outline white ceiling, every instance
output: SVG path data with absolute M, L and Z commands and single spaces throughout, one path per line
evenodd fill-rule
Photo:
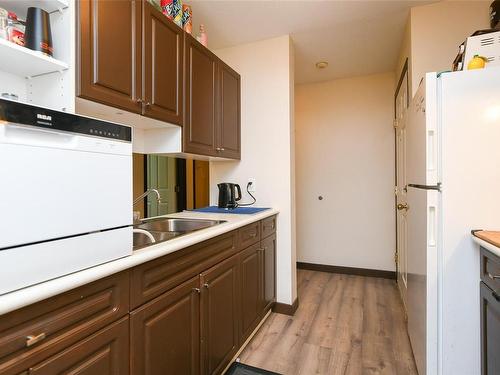
M 200 22 L 204 24 L 208 35 L 209 48 L 213 50 L 289 34 L 293 38 L 295 49 L 295 75 L 296 83 L 306 83 L 390 71 L 394 71 L 410 7 L 418 5 L 423 5 L 432 1 L 375 1 L 315 1 L 311 0 L 291 1 L 227 1 L 196 0 L 185 2 L 193 6 L 193 34 L 197 35 Z M 329 68 L 318 70 L 314 63 L 324 60 L 329 62 Z

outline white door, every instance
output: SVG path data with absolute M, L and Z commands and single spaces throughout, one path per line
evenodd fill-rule
M 176 175 L 176 169 L 175 158 L 155 155 L 147 155 L 147 189 L 156 189 L 160 193 L 161 199 L 160 203 L 157 200 L 155 195 L 148 195 L 147 200 L 147 217 L 153 217 L 173 213 L 177 211 Z
M 396 172 L 397 184 L 396 190 L 397 226 L 397 278 L 398 284 L 405 309 L 407 308 L 408 268 L 407 243 L 407 208 L 406 169 L 406 130 L 405 125 L 406 115 L 400 122 L 401 127 L 396 129 L 396 150 L 397 168 Z
M 406 150 L 407 216 L 407 301 L 408 331 L 419 375 L 437 375 L 438 335 L 438 276 L 437 272 L 439 241 L 439 216 L 441 196 L 437 182 L 438 155 L 437 100 L 436 80 L 435 75 L 422 83 L 416 93 L 408 111 L 406 126 Z
M 407 226 L 408 230 L 407 234 L 408 278 L 407 290 L 408 316 L 408 331 L 419 375 L 437 375 L 438 306 L 437 299 L 437 265 L 438 253 L 440 193 L 436 190 L 420 188 L 416 188 L 409 186 L 407 195 L 409 208 Z
M 407 232 L 406 187 L 406 128 L 408 108 L 408 98 L 407 71 L 403 74 L 396 98 L 395 106 L 396 162 L 396 185 L 395 189 L 396 199 L 396 236 L 397 280 L 404 306 L 407 307 Z

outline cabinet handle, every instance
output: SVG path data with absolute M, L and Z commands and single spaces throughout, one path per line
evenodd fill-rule
M 493 275 L 490 273 L 488 273 L 488 277 L 493 280 L 498 279 L 500 279 L 500 275 Z
M 46 334 L 44 333 L 42 333 L 38 335 L 30 335 L 26 337 L 26 347 L 29 347 L 45 339 L 46 338 Z
M 225 151 L 225 149 L 224 148 L 220 148 L 220 151 Z
M 208 283 L 204 283 L 204 285 L 203 286 L 208 289 L 209 288 L 209 284 Z
M 219 151 L 220 153 L 221 149 L 220 147 L 216 147 L 215 149 L 218 153 Z
M 151 103 L 150 102 L 146 102 L 145 105 L 147 107 L 151 106 Z
M 200 288 L 193 288 L 193 291 L 199 294 L 201 293 L 201 292 Z
M 143 102 L 143 100 L 139 98 L 139 99 L 136 100 L 137 105 L 138 104 L 142 104 Z
M 258 249 L 257 250 L 257 251 L 262 252 L 266 251 L 265 250 L 265 248 L 260 248 Z

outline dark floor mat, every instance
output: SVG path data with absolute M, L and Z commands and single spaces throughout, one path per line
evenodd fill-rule
M 229 368 L 225 375 L 282 375 L 277 373 L 273 372 L 247 365 L 238 362 L 234 362 Z

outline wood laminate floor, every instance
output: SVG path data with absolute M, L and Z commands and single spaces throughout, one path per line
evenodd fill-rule
M 404 313 L 395 281 L 384 279 L 328 273 L 304 270 L 298 270 L 298 291 L 300 305 L 294 316 L 272 313 L 240 355 L 241 362 L 286 375 L 300 374 L 304 375 L 321 374 L 370 375 L 374 374 L 417 375 L 416 369 L 406 329 Z

